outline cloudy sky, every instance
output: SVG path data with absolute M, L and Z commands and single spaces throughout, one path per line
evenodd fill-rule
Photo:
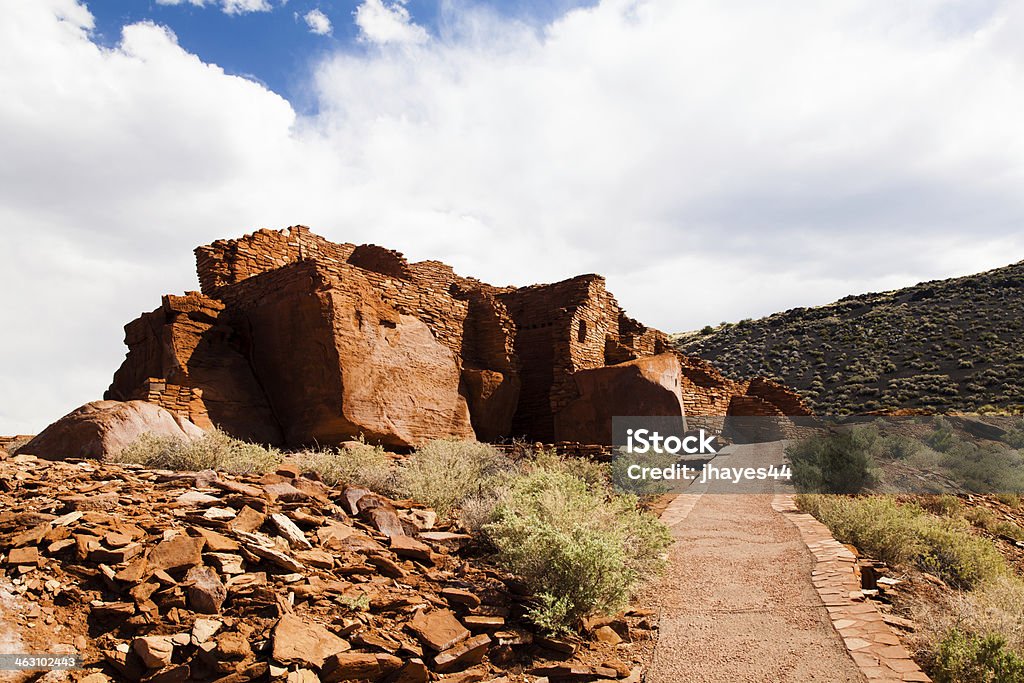
M 1007 0 L 607 0 L 600 2 L 396 0 L 3 0 L 0 4 L 0 212 L 4 256 L 0 273 L 0 434 L 30 433 L 103 391 L 124 355 L 122 325 L 159 304 L 160 294 L 197 288 L 191 251 L 196 245 L 266 227 L 304 224 L 337 241 L 381 243 L 418 259 L 439 258 L 494 284 L 526 284 L 600 271 L 631 315 L 664 330 L 677 331 L 993 267 L 1024 259 L 1024 3 Z

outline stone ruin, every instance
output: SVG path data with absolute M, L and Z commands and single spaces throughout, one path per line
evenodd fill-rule
M 408 448 L 435 438 L 455 437 L 497 441 L 520 437 L 534 442 L 610 443 L 612 415 L 689 415 L 692 424 L 710 425 L 727 415 L 809 415 L 796 393 L 766 379 L 738 382 L 725 378 L 708 362 L 676 353 L 664 333 L 636 322 L 623 312 L 599 275 L 582 275 L 555 284 L 499 288 L 455 273 L 439 261 L 408 262 L 400 253 L 374 245 L 335 244 L 299 225 L 280 231 L 262 229 L 236 240 L 220 240 L 195 250 L 201 292 L 164 296 L 160 307 L 125 326 L 128 353 L 104 398 L 153 402 L 207 429 L 215 425 L 237 438 L 288 447 L 332 445 L 358 437 L 393 448 Z

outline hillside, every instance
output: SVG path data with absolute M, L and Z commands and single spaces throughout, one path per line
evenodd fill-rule
M 888 408 L 918 408 L 937 411 L 974 411 L 987 406 L 1018 412 L 1024 407 L 1024 346 L 1020 343 L 1024 305 L 1024 262 L 970 276 L 927 282 L 900 290 L 851 296 L 826 306 L 794 309 L 762 318 L 677 335 L 673 342 L 683 351 L 712 361 L 728 376 L 739 379 L 760 375 L 775 377 L 798 390 L 819 414 L 849 414 Z

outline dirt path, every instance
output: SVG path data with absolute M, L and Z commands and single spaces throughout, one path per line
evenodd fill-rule
M 648 683 L 771 681 L 865 681 L 845 648 L 811 582 L 811 557 L 794 526 L 771 508 L 774 482 L 763 485 L 764 493 L 683 495 L 667 511 L 665 521 L 670 524 L 676 541 L 671 551 L 669 573 L 661 589 L 661 626 Z M 781 444 L 736 447 L 733 453 L 716 458 L 716 465 L 742 466 L 783 461 Z M 693 508 L 680 520 L 689 505 Z

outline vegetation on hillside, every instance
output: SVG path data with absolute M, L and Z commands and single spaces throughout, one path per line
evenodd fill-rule
M 962 278 L 928 282 L 900 290 L 852 296 L 826 306 L 794 309 L 756 320 L 727 323 L 676 337 L 680 350 L 712 361 L 727 375 L 739 380 L 759 376 L 773 377 L 798 390 L 818 414 L 854 414 L 883 409 L 916 408 L 937 412 L 995 410 L 1019 413 L 1024 409 L 1024 348 L 1020 343 L 1024 322 L 1024 261 L 1013 265 Z

